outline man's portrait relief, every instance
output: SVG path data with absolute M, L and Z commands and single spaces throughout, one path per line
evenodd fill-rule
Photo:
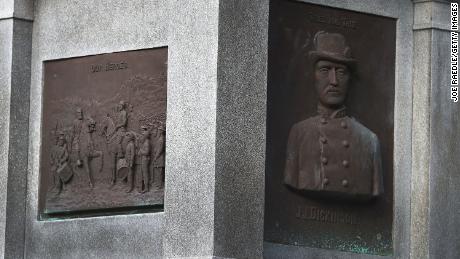
M 347 110 L 344 104 L 351 84 L 354 70 L 359 63 L 352 57 L 352 52 L 343 35 L 338 33 L 320 31 L 314 36 L 313 43 L 314 49 L 308 53 L 308 57 L 314 81 L 314 87 L 318 96 L 317 115 L 298 122 L 292 126 L 288 137 L 284 175 L 284 183 L 295 190 L 318 192 L 324 196 L 343 198 L 370 199 L 383 193 L 382 168 L 379 139 L 372 131 L 352 117 L 347 114 Z
M 402 159 L 394 157 L 395 129 L 396 19 L 306 3 L 302 1 L 281 0 L 272 2 L 270 9 L 268 44 L 267 93 L 267 125 L 266 138 L 264 240 L 275 243 L 372 254 L 389 255 L 392 249 L 394 199 L 395 161 Z

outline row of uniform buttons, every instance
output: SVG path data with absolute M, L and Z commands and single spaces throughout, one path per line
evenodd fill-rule
M 348 141 L 347 140 L 343 140 L 342 143 L 342 145 L 346 148 L 348 148 L 350 145 Z M 328 143 L 327 142 L 327 139 L 324 137 L 320 137 L 320 142 L 324 144 Z
M 346 148 L 348 148 L 350 145 L 348 141 L 347 140 L 343 140 L 342 143 L 342 145 Z M 327 139 L 324 137 L 320 137 L 320 142 L 324 144 L 328 143 L 327 142 Z
M 345 148 L 348 148 L 350 145 L 348 141 L 343 139 L 342 144 Z M 349 162 L 348 160 L 344 160 L 343 159 L 342 164 L 345 168 L 348 168 L 349 166 Z M 320 142 L 324 144 L 326 144 L 328 139 L 322 136 L 320 138 Z M 342 186 L 347 187 L 348 187 L 348 183 L 349 184 L 347 179 L 343 179 L 342 182 Z M 326 157 L 323 157 L 322 156 L 321 161 L 325 166 L 328 162 L 328 160 Z M 340 125 L 344 129 L 348 128 L 347 127 L 347 125 L 345 121 L 342 121 Z M 326 185 L 330 184 L 329 183 L 329 179 L 328 178 L 324 178 L 323 180 L 323 184 Z M 327 124 L 327 119 L 325 118 L 321 118 L 320 121 L 323 124 Z
M 344 187 L 348 187 L 348 181 L 347 179 L 343 179 L 342 182 L 342 186 Z M 330 184 L 329 183 L 329 179 L 328 178 L 324 178 L 323 180 L 323 184 L 326 185 Z
M 349 166 L 349 162 L 348 160 L 344 160 L 343 159 L 342 164 L 345 168 L 348 168 Z M 322 156 L 321 161 L 324 165 L 327 165 L 328 161 L 329 160 L 325 157 L 323 157 Z
M 343 140 L 342 143 L 342 145 L 346 148 L 348 148 L 350 145 L 348 141 L 347 140 Z M 326 140 L 328 139 L 322 136 L 320 138 L 320 142 L 324 144 L 327 144 L 328 141 Z
M 348 127 L 346 122 L 344 120 L 340 122 L 342 123 L 340 124 L 343 129 L 346 129 Z M 326 118 L 323 117 L 321 118 L 320 119 L 321 124 L 327 124 L 328 122 Z

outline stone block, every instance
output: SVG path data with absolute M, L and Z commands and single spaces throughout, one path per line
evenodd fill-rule
M 250 1 L 238 0 L 236 1 L 221 1 L 219 11 L 219 35 L 217 105 L 215 195 L 214 210 L 215 220 L 214 255 L 229 258 L 261 258 L 263 250 L 263 225 L 265 186 L 266 106 L 267 95 L 266 95 L 268 36 L 268 14 L 269 0 Z
M 164 212 L 129 215 L 105 216 L 88 218 L 42 221 L 38 221 L 38 201 L 40 157 L 41 121 L 43 69 L 43 62 L 48 60 L 122 51 L 168 46 L 167 35 L 169 20 L 169 11 L 167 1 L 156 0 L 140 1 L 93 1 L 89 0 L 77 1 L 40 1 L 35 2 L 35 17 L 33 31 L 33 47 L 31 69 L 29 128 L 29 171 L 27 179 L 26 225 L 25 236 L 25 258 L 161 258 L 163 251 L 162 239 L 164 231 Z
M 170 18 L 169 36 L 168 89 L 168 103 L 166 171 L 165 204 L 165 218 L 164 255 L 169 258 L 182 257 L 209 257 L 213 255 L 214 226 L 215 222 L 214 215 L 216 139 L 217 54 L 218 44 L 218 21 L 219 1 L 178 1 L 168 1 L 170 10 L 174 10 Z
M 33 20 L 33 15 L 34 1 L 28 0 L 2 0 L 0 3 L 0 19 L 17 18 L 17 19 L 28 20 Z
M 11 19 L 0 21 L 0 71 L 3 71 L 0 75 L 0 109 L 2 112 L 2 120 L 0 120 L 0 258 L 4 254 L 5 244 L 6 212 L 7 200 L 8 167 L 9 139 L 10 94 L 11 90 L 11 77 L 12 55 L 13 20 Z

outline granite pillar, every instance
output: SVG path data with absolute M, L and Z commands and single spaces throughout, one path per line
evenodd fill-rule
M 229 1 L 224 0 L 220 2 L 219 27 L 219 39 L 217 103 L 215 194 L 214 213 L 215 217 L 214 238 L 214 255 L 227 258 L 261 258 L 263 253 L 263 227 L 265 186 L 266 108 L 267 97 L 266 92 L 268 37 L 268 18 L 269 0 L 250 1 L 242 0 Z
M 266 73 L 268 14 L 268 0 L 248 1 L 237 0 L 225 1 L 185 1 L 172 1 L 170 9 L 176 11 L 170 23 L 170 62 L 168 99 L 176 101 L 168 103 L 168 122 L 169 134 L 166 140 L 170 145 L 167 156 L 165 211 L 166 221 L 164 244 L 165 257 L 174 258 L 196 257 L 203 258 L 262 258 L 263 227 L 265 140 Z
M 414 94 L 413 115 L 413 146 L 412 150 L 413 160 L 412 173 L 411 220 L 411 258 L 458 258 L 460 254 L 460 238 L 456 232 L 460 227 L 460 203 L 458 198 L 460 194 L 460 158 L 460 105 L 450 100 L 450 1 L 422 1 L 414 0 L 414 79 L 413 90 Z
M 30 67 L 32 32 L 33 1 L 18 1 L 8 0 L 0 2 L 0 108 L 1 112 L 0 131 L 0 186 L 0 258 L 22 258 L 24 253 L 24 244 L 26 185 L 28 162 L 28 123 L 30 76 Z

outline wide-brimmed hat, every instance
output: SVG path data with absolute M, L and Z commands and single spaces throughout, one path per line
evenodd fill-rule
M 337 33 L 329 33 L 324 31 L 320 31 L 315 34 L 313 42 L 314 46 L 314 50 L 310 51 L 308 54 L 311 62 L 315 65 L 318 60 L 327 60 L 335 62 L 342 63 L 349 66 L 354 67 L 356 63 L 356 61 L 352 56 L 350 47 L 347 45 L 345 37 L 341 34 Z
M 125 137 L 128 141 L 133 140 L 135 139 L 135 135 L 131 132 L 126 132 Z
M 118 104 L 119 105 L 123 108 L 126 108 L 127 104 L 124 100 L 120 100 Z
M 89 117 L 87 119 L 87 125 L 88 127 L 92 126 L 96 126 L 96 122 L 93 118 Z
M 65 140 L 63 141 L 67 140 L 65 138 L 65 133 L 62 131 L 58 131 L 57 133 L 59 141 L 60 140 Z

